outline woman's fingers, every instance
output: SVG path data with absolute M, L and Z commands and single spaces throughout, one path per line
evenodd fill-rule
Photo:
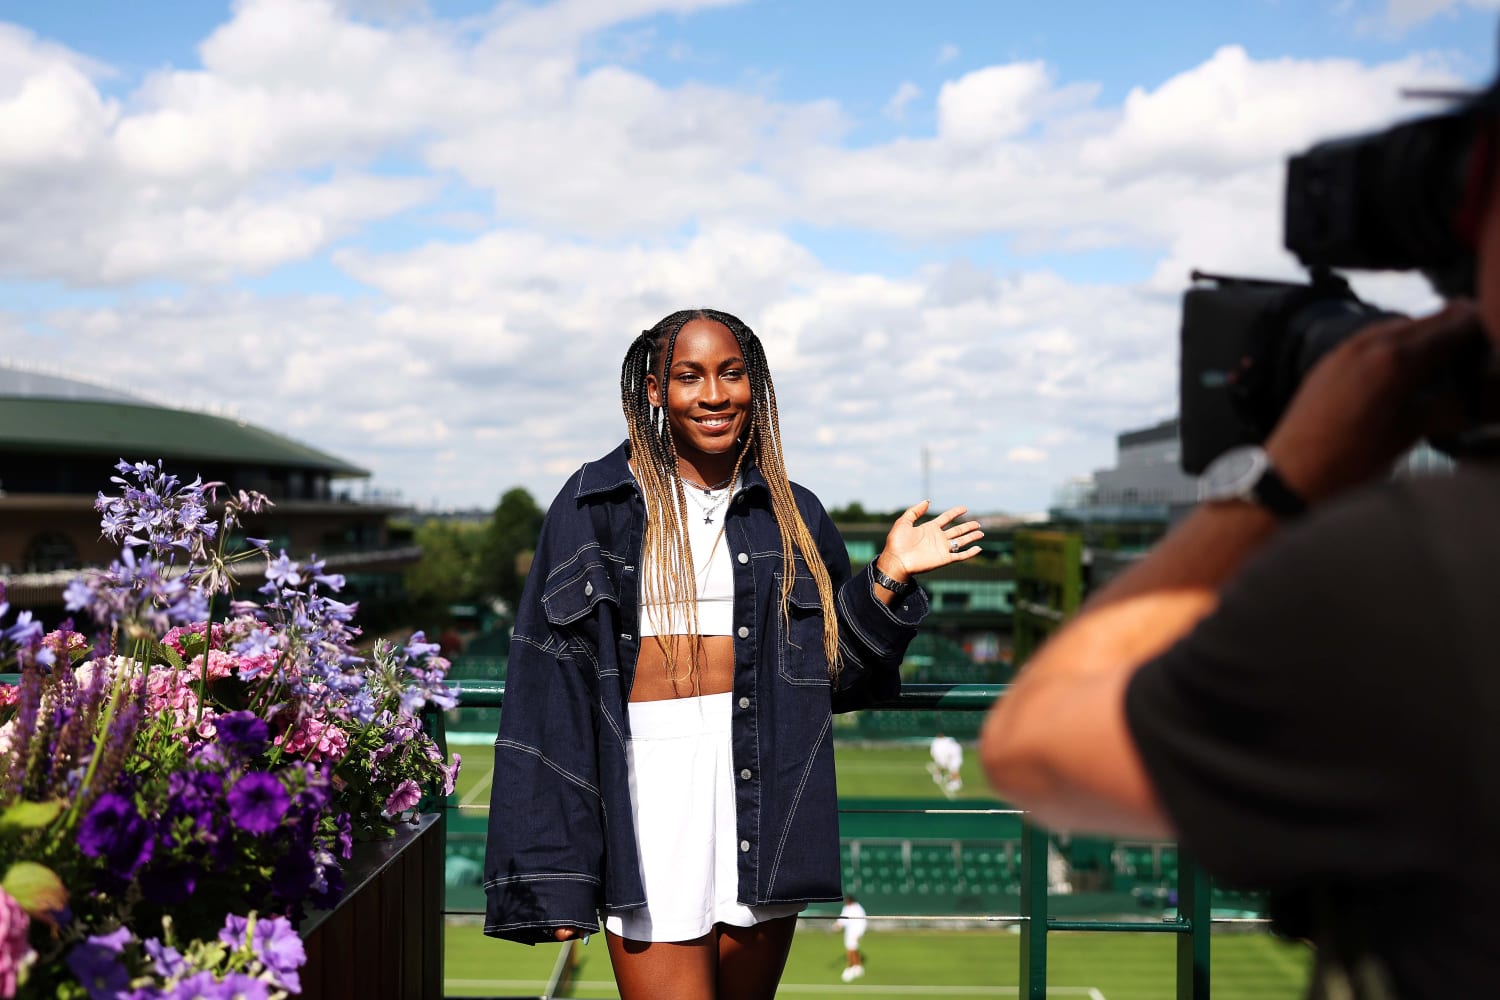
M 553 931 L 554 939 L 560 942 L 569 940 L 577 937 L 578 935 L 576 930 L 572 928 L 559 928 Z

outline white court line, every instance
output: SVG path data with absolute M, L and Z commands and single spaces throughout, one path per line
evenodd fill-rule
M 493 776 L 493 768 L 485 772 L 482 778 L 464 797 L 460 802 L 460 806 L 471 806 L 475 804 L 479 796 L 483 794 L 489 790 Z

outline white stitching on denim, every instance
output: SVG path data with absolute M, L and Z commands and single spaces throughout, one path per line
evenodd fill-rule
M 534 755 L 544 764 L 571 782 L 587 790 L 597 797 L 601 797 L 599 789 L 592 784 L 568 771 L 550 759 L 537 748 L 512 740 L 497 738 L 494 745 L 498 749 L 503 747 Z
M 791 801 L 791 806 L 786 815 L 785 824 L 767 885 L 766 902 L 778 902 L 772 894 L 775 879 L 779 873 L 779 865 L 808 779 L 813 769 L 813 765 L 824 739 L 831 731 L 832 720 L 831 715 L 826 718 L 823 726 L 809 753 L 801 780 Z
M 483 884 L 486 889 L 507 884 L 552 881 L 566 881 L 585 882 L 598 885 L 601 881 L 599 876 L 582 872 L 539 872 L 502 876 L 487 880 Z

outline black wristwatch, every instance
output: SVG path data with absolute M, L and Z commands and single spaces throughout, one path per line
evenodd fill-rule
M 1255 445 L 1243 445 L 1228 450 L 1212 461 L 1198 481 L 1198 500 L 1205 502 L 1228 501 L 1243 501 L 1257 504 L 1284 520 L 1306 512 L 1307 502 L 1285 482 L 1271 463 L 1264 449 Z
M 874 561 L 869 564 L 873 582 L 893 593 L 896 598 L 902 598 L 916 589 L 917 585 L 914 579 L 904 582 L 900 582 L 880 571 Z

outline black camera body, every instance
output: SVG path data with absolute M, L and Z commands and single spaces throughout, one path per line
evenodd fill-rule
M 1462 228 L 1474 215 L 1468 202 L 1480 195 L 1488 168 L 1488 128 L 1494 114 L 1482 101 L 1472 101 L 1454 110 L 1398 125 L 1384 131 L 1321 143 L 1287 161 L 1283 242 L 1312 274 L 1308 283 L 1295 283 L 1193 273 L 1194 285 L 1184 296 L 1181 330 L 1180 408 L 1181 464 L 1185 472 L 1199 475 L 1216 456 L 1235 445 L 1262 442 L 1282 415 L 1305 374 L 1327 352 L 1374 321 L 1395 315 L 1360 300 L 1333 268 L 1420 270 L 1444 297 L 1473 295 L 1475 276 L 1472 236 Z

